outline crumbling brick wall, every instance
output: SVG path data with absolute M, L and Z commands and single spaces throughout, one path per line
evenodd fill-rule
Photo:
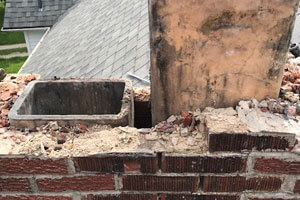
M 293 200 L 300 199 L 300 155 L 290 151 L 296 143 L 292 135 L 281 135 L 269 133 L 265 136 L 261 134 L 217 134 L 209 133 L 209 153 L 194 155 L 178 155 L 163 153 L 152 154 L 148 153 L 105 153 L 97 155 L 84 157 L 50 159 L 30 156 L 4 155 L 0 156 L 0 200 L 12 200 L 16 199 L 27 200 L 79 200 L 175 200 Z

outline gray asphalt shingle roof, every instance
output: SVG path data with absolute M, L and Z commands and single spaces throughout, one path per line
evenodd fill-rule
M 134 74 L 141 78 L 149 80 L 150 56 L 148 6 L 148 0 L 78 0 L 78 2 L 63 15 L 53 27 L 21 70 L 20 73 L 35 73 L 40 74 L 42 78 L 49 79 L 55 76 L 62 78 L 107 78 L 111 77 L 118 78 L 129 78 L 128 73 Z M 143 83 L 134 79 L 134 86 Z
M 13 29 L 26 28 L 45 27 L 49 27 L 53 25 L 56 21 L 59 16 L 60 16 L 78 0 L 42 0 L 42 9 L 39 9 L 38 0 L 6 0 L 6 4 L 4 21 L 3 26 L 4 29 Z

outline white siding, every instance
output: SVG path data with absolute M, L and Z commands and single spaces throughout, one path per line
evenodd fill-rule
M 294 28 L 291 40 L 292 43 L 300 43 L 300 8 L 299 6 L 298 11 L 296 16 L 295 25 L 294 23 Z
M 46 29 L 44 30 L 30 30 L 24 31 L 26 43 L 28 51 L 29 56 L 42 38 L 45 33 L 46 33 Z

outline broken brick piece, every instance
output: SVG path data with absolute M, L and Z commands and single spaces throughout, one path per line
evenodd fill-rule
M 8 115 L 9 111 L 8 109 L 2 109 L 1 112 L 2 114 L 7 115 Z
M 10 99 L 11 97 L 11 96 L 10 92 L 4 92 L 0 95 L 0 99 L 4 101 L 6 101 Z
M 78 126 L 79 130 L 81 133 L 85 133 L 87 130 L 87 126 L 83 124 L 79 124 Z
M 33 74 L 30 75 L 30 76 L 26 78 L 25 82 L 30 82 L 34 80 L 36 80 L 36 76 Z
M 183 125 L 186 127 L 191 125 L 193 120 L 193 116 L 191 115 L 188 116 L 183 119 Z
M 187 111 L 183 111 L 181 115 L 183 118 L 187 117 L 191 114 Z
M 2 127 L 8 127 L 9 125 L 8 119 L 6 118 L 2 118 L 1 123 Z

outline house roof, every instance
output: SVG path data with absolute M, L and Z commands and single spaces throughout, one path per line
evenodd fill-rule
M 150 56 L 149 31 L 148 0 L 78 0 L 77 4 L 70 9 L 62 16 L 59 19 L 27 61 L 20 71 L 20 73 L 35 73 L 40 74 L 42 78 L 50 79 L 56 76 L 62 78 L 107 78 L 111 77 L 118 78 L 132 78 L 134 85 L 140 85 L 144 83 L 128 75 L 129 72 L 143 79 L 149 80 Z
M 3 29 L 19 29 L 26 28 L 47 27 L 51 27 L 56 21 L 58 17 L 62 15 L 65 11 L 71 7 L 78 0 L 41 0 L 42 4 L 42 9 L 39 8 L 38 0 L 6 0 L 5 16 L 4 17 Z

